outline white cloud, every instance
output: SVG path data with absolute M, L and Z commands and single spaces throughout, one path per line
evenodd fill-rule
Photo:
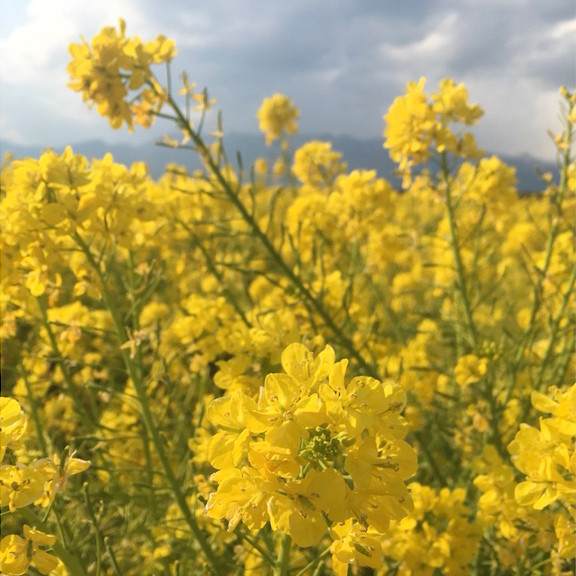
M 453 44 L 454 33 L 458 20 L 458 15 L 454 13 L 450 13 L 445 15 L 434 29 L 430 30 L 421 38 L 406 44 L 397 44 L 383 43 L 380 50 L 381 54 L 386 58 L 396 63 L 401 64 L 420 61 L 424 60 L 429 62 L 433 60 L 437 60 L 440 55 L 443 58 L 447 56 Z
M 31 0 L 26 9 L 27 20 L 0 40 L 0 82 L 4 91 L 0 128 L 3 138 L 19 143 L 58 143 L 62 138 L 78 136 L 85 139 L 87 134 L 107 136 L 105 123 L 89 110 L 79 97 L 67 88 L 68 78 L 66 67 L 69 58 L 67 48 L 71 42 L 80 42 L 80 37 L 84 35 L 88 39 L 104 25 L 116 25 L 119 17 L 125 17 L 138 26 L 143 19 L 131 0 L 100 0 L 96 2 L 79 2 L 75 0 Z
M 558 90 L 541 90 L 533 80 L 524 77 L 511 79 L 509 83 L 503 83 L 497 79 L 486 76 L 482 78 L 470 78 L 466 79 L 471 101 L 479 102 L 485 113 L 475 129 L 480 146 L 498 154 L 529 154 L 543 160 L 550 160 L 554 158 L 554 147 L 548 134 L 548 130 L 556 131 L 559 127 L 554 121 L 558 111 L 560 99 Z
M 562 39 L 568 37 L 568 39 L 573 41 L 574 37 L 576 34 L 576 18 L 570 20 L 566 20 L 556 24 L 552 29 L 551 33 L 551 37 L 555 39 Z
M 27 7 L 28 21 L 0 40 L 0 52 L 3 56 L 0 60 L 0 82 L 17 85 L 28 84 L 35 87 L 52 83 L 53 75 L 61 71 L 61 65 L 69 43 L 78 41 L 82 34 L 89 36 L 95 33 L 103 25 L 116 23 L 121 15 L 137 22 L 141 19 L 138 12 L 129 0 L 100 0 L 96 2 L 79 2 L 75 0 L 32 0 Z

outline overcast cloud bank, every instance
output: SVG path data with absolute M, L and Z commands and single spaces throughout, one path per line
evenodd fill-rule
M 486 113 L 475 130 L 481 146 L 495 152 L 532 155 L 543 160 L 554 159 L 554 151 L 546 130 L 559 130 L 558 86 L 575 87 L 575 6 L 564 0 L 536 2 L 529 0 L 431 0 L 395 2 L 376 0 L 295 0 L 291 2 L 244 0 L 214 0 L 210 2 L 184 2 L 180 0 L 99 0 L 98 4 L 69 0 L 0 1 L 0 88 L 0 136 L 16 143 L 54 145 L 97 138 L 112 142 L 149 140 L 150 134 L 111 131 L 105 120 L 86 108 L 79 95 L 66 88 L 67 45 L 83 36 L 88 39 L 104 25 L 114 25 L 121 16 L 127 21 L 128 33 L 147 38 L 161 33 L 175 39 L 180 51 L 172 66 L 175 76 L 185 69 L 199 86 L 207 86 L 224 113 L 225 129 L 235 132 L 256 132 L 256 111 L 264 97 L 276 92 L 288 94 L 300 108 L 302 132 L 344 134 L 360 138 L 379 138 L 383 128 L 382 115 L 407 82 L 425 75 L 429 91 L 435 89 L 439 80 L 447 76 L 467 85 L 472 101 L 480 103 Z M 169 129 L 165 124 L 154 129 L 158 136 Z

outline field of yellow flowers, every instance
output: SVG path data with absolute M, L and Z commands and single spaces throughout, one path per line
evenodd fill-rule
M 312 141 L 293 151 L 289 137 L 298 130 L 298 108 L 283 94 L 265 99 L 258 113 L 259 126 L 276 159 L 259 159 L 251 168 L 227 153 L 222 128 L 207 132 L 214 100 L 184 75 L 177 87 L 169 72 L 176 45 L 164 36 L 148 42 L 126 35 L 124 22 L 70 48 L 70 85 L 116 129 L 164 121 L 183 135 L 163 142 L 201 156 L 205 169 L 191 173 L 175 164 L 156 182 L 142 163 L 120 166 L 111 156 L 90 160 L 68 150 L 4 163 L 0 174 L 2 394 L 0 401 L 1 575 L 138 576 L 242 575 L 259 576 L 559 576 L 572 574 L 576 552 L 575 228 L 576 172 L 571 148 L 576 120 L 576 95 L 561 89 L 564 128 L 556 136 L 559 173 L 542 175 L 548 186 L 542 195 L 519 195 L 513 168 L 479 150 L 469 127 L 483 115 L 480 106 L 469 102 L 466 87 L 446 78 L 435 92 L 424 81 L 410 82 L 385 115 L 384 142 L 404 182 L 400 191 L 369 170 L 350 171 L 329 142 Z

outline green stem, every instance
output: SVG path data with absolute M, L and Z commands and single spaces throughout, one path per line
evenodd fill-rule
M 233 307 L 242 320 L 245 325 L 250 328 L 251 324 L 247 318 L 240 304 L 235 296 L 229 288 L 227 287 L 222 274 L 218 270 L 208 251 L 199 238 L 197 237 L 186 223 L 180 221 L 180 223 L 190 235 L 191 240 L 201 251 L 209 271 L 214 277 L 222 288 L 222 292 L 227 300 Z
M 109 537 L 104 537 L 104 544 L 113 569 L 116 576 L 123 576 L 123 574 L 118 563 L 110 543 L 109 541 Z
M 95 529 L 96 547 L 95 572 L 95 576 L 100 576 L 101 568 L 101 561 L 102 551 L 101 553 L 102 537 L 98 520 L 94 511 L 92 502 L 89 495 L 89 490 L 88 483 L 84 483 L 82 489 L 89 516 Z
M 275 560 L 265 549 L 246 533 L 244 533 L 239 529 L 235 530 L 235 532 L 241 539 L 246 541 L 249 545 L 253 547 L 270 566 L 275 566 Z
M 57 341 L 48 318 L 45 300 L 41 295 L 37 300 L 41 316 L 42 322 L 46 330 L 53 353 L 62 373 L 69 394 L 75 406 L 77 413 L 85 416 L 89 425 L 90 429 L 94 427 L 94 416 L 86 410 L 77 393 L 77 390 L 65 360 L 60 352 Z
M 523 358 L 525 350 L 531 345 L 536 336 L 535 321 L 542 304 L 542 295 L 544 282 L 547 277 L 553 252 L 555 241 L 558 235 L 559 229 L 558 223 L 554 222 L 550 231 L 546 244 L 544 262 L 541 269 L 537 269 L 538 273 L 538 277 L 533 292 L 533 301 L 527 329 L 517 350 L 513 364 L 516 371 Z
M 48 457 L 48 451 L 46 442 L 38 414 L 36 401 L 33 395 L 32 389 L 28 379 L 27 374 L 22 363 L 19 365 L 19 370 L 27 391 L 30 407 L 31 415 L 37 439 L 44 457 Z
M 439 482 L 441 487 L 452 487 L 453 483 L 451 479 L 449 483 L 448 480 L 444 475 L 440 467 L 437 463 L 432 452 L 429 447 L 427 439 L 418 431 L 413 431 L 414 436 L 422 450 L 434 474 Z
M 552 322 L 550 334 L 548 340 L 548 345 L 546 349 L 544 357 L 540 365 L 540 368 L 538 376 L 534 385 L 534 390 L 540 390 L 544 377 L 544 375 L 556 343 L 557 334 L 567 306 L 573 296 L 573 291 L 576 280 L 576 267 L 573 268 L 571 276 L 569 280 L 567 289 L 564 295 L 560 309 L 556 317 Z
M 284 534 L 282 538 L 280 554 L 277 561 L 274 572 L 274 576 L 288 576 L 289 568 L 290 553 L 291 543 L 292 542 L 290 534 Z
M 37 410 L 37 405 L 24 367 L 20 364 L 20 372 L 27 391 L 30 405 L 31 415 L 35 430 L 36 435 L 44 457 L 48 457 L 48 450 L 40 422 Z M 52 548 L 56 554 L 65 564 L 74 576 L 85 574 L 82 567 L 78 562 L 77 558 L 72 555 L 67 549 L 63 543 L 56 543 Z M 46 532 L 45 520 L 40 520 L 33 514 L 31 510 L 25 508 L 18 511 L 34 526 L 39 526 Z M 61 528 L 59 514 L 55 506 L 55 502 L 52 502 L 45 517 L 46 519 L 50 510 L 54 513 L 57 519 L 58 524 Z
M 513 364 L 513 373 L 517 370 L 523 358 L 525 350 L 531 345 L 536 336 L 536 332 L 534 324 L 537 315 L 541 307 L 543 286 L 544 281 L 547 277 L 553 252 L 555 241 L 560 231 L 559 219 L 556 216 L 552 221 L 549 235 L 546 242 L 544 262 L 542 268 L 538 269 L 538 278 L 533 293 L 533 302 L 527 329 L 518 348 Z M 568 144 L 563 152 L 558 193 L 550 197 L 550 207 L 554 206 L 559 218 L 562 214 L 562 205 L 568 186 L 568 169 L 571 163 L 572 153 L 573 125 L 568 119 L 566 128 Z
M 298 576 L 305 576 L 309 571 L 311 569 L 318 565 L 322 564 L 323 559 L 330 553 L 330 548 L 328 547 L 321 553 L 310 562 L 295 575 Z
M 265 233 L 264 233 L 224 176 L 201 137 L 196 133 L 180 110 L 173 98 L 169 95 L 168 103 L 177 116 L 180 127 L 184 129 L 194 143 L 200 155 L 228 198 L 239 212 L 241 216 L 279 269 L 290 281 L 297 290 L 311 306 L 334 335 L 339 343 L 357 363 L 367 375 L 378 378 L 378 373 L 376 368 L 366 361 L 358 351 L 351 340 L 335 322 L 319 300 L 309 291 L 300 278 L 285 261 Z
M 557 343 L 556 338 L 564 312 L 573 294 L 573 289 L 576 282 L 576 268 L 573 268 L 566 292 L 564 295 L 560 310 L 555 318 L 551 321 L 551 331 L 548 340 L 548 344 L 543 358 L 540 362 L 540 368 L 535 382 L 532 389 L 540 392 L 544 380 L 544 376 L 553 352 L 555 344 Z M 525 402 L 523 411 L 519 421 L 525 423 L 532 405 L 529 396 Z M 554 382 L 554 384 L 559 384 L 559 382 Z
M 462 301 L 465 317 L 465 321 L 470 343 L 474 349 L 477 343 L 477 330 L 474 322 L 468 289 L 466 279 L 465 270 L 461 254 L 455 213 L 453 203 L 451 185 L 446 153 L 443 152 L 441 158 L 442 173 L 446 189 L 445 198 L 450 234 L 450 241 L 457 274 L 456 287 Z

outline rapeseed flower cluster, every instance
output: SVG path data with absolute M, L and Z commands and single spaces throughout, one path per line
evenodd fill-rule
M 72 80 L 68 87 L 82 93 L 83 100 L 95 104 L 99 114 L 109 119 L 111 128 L 119 129 L 125 123 L 131 131 L 134 124 L 140 124 L 145 127 L 149 127 L 155 119 L 154 113 L 160 110 L 167 98 L 167 93 L 159 84 L 150 69 L 151 65 L 169 62 L 176 55 L 175 42 L 161 35 L 155 40 L 144 43 L 137 37 L 125 38 L 125 22 L 120 20 L 118 29 L 111 27 L 106 27 L 92 39 L 91 43 L 71 44 L 69 50 L 73 59 L 68 66 L 68 72 Z
M 386 126 L 384 131 L 385 147 L 389 148 L 392 159 L 399 163 L 399 171 L 405 176 L 405 182 L 409 182 L 411 167 L 426 162 L 436 153 L 447 153 L 464 158 L 475 158 L 482 155 L 476 145 L 474 137 L 470 132 L 454 133 L 451 123 L 473 125 L 484 113 L 477 104 L 469 104 L 467 88 L 462 84 L 456 85 L 452 79 L 445 79 L 440 82 L 439 91 L 430 97 L 424 92 L 425 78 L 421 78 L 418 82 L 409 82 L 404 96 L 397 97 L 385 116 Z
M 575 447 L 576 433 L 576 383 L 565 391 L 555 390 L 548 396 L 534 390 L 531 395 L 532 403 L 538 411 L 551 414 L 548 418 L 540 418 L 538 428 L 522 423 L 514 439 L 509 446 L 514 466 L 526 476 L 525 480 L 516 485 L 514 491 L 515 500 L 518 504 L 540 510 L 550 507 L 555 511 L 554 527 L 558 541 L 558 552 L 563 557 L 576 558 L 576 451 Z
M 0 201 L 0 326 L 3 390 L 0 431 L 3 574 L 34 573 L 113 576 L 202 573 L 263 575 L 421 575 L 565 576 L 574 561 L 574 284 L 575 169 L 572 154 L 576 99 L 569 90 L 562 90 L 564 127 L 557 136 L 559 174 L 546 176 L 540 194 L 518 194 L 515 169 L 496 157 L 481 157 L 468 128 L 482 115 L 463 85 L 444 79 L 437 92 L 426 93 L 424 79 L 411 84 L 386 113 L 385 143 L 405 180 L 401 190 L 372 170 L 348 170 L 341 154 L 327 142 L 312 141 L 292 151 L 287 138 L 297 131 L 298 109 L 281 94 L 265 100 L 257 116 L 267 144 L 281 143 L 250 170 L 230 163 L 221 126 L 212 141 L 202 136 L 202 125 L 214 102 L 184 76 L 180 93 L 172 95 L 151 70 L 175 56 L 174 43 L 163 37 L 148 43 L 127 36 L 123 26 L 104 29 L 92 42 L 73 46 L 69 70 L 73 87 L 116 127 L 150 123 L 162 105 L 204 164 L 201 171 L 173 165 L 156 181 L 142 163 L 122 167 L 110 155 L 91 161 L 68 148 L 60 154 L 48 149 L 37 158 L 7 161 L 2 167 Z M 93 464 L 82 489 L 68 477 L 84 470 L 89 459 Z M 188 118 L 190 105 L 200 108 L 198 128 Z
M 407 431 L 406 423 L 399 414 L 404 406 L 405 396 L 393 382 L 385 384 L 371 378 L 356 377 L 346 384 L 345 374 L 348 361 L 335 362 L 334 350 L 328 346 L 315 358 L 303 344 L 292 344 L 282 352 L 281 361 L 285 373 L 268 375 L 257 399 L 237 391 L 211 402 L 206 415 L 207 422 L 217 430 L 206 445 L 206 455 L 210 464 L 218 470 L 212 477 L 219 487 L 208 499 L 207 510 L 210 517 L 227 519 L 231 530 L 242 520 L 250 529 L 261 529 L 268 520 L 273 529 L 290 535 L 296 544 L 306 547 L 318 544 L 326 534 L 329 525 L 351 520 L 363 529 L 373 528 L 380 533 L 386 532 L 391 518 L 399 519 L 411 509 L 411 499 L 404 482 L 416 472 L 416 454 L 403 438 Z
M 299 111 L 291 100 L 283 94 L 274 94 L 272 97 L 265 98 L 257 114 L 260 130 L 265 134 L 267 146 L 279 139 L 283 145 L 287 144 L 285 138 L 289 135 L 293 135 L 297 133 L 298 127 L 297 121 L 299 116 Z

